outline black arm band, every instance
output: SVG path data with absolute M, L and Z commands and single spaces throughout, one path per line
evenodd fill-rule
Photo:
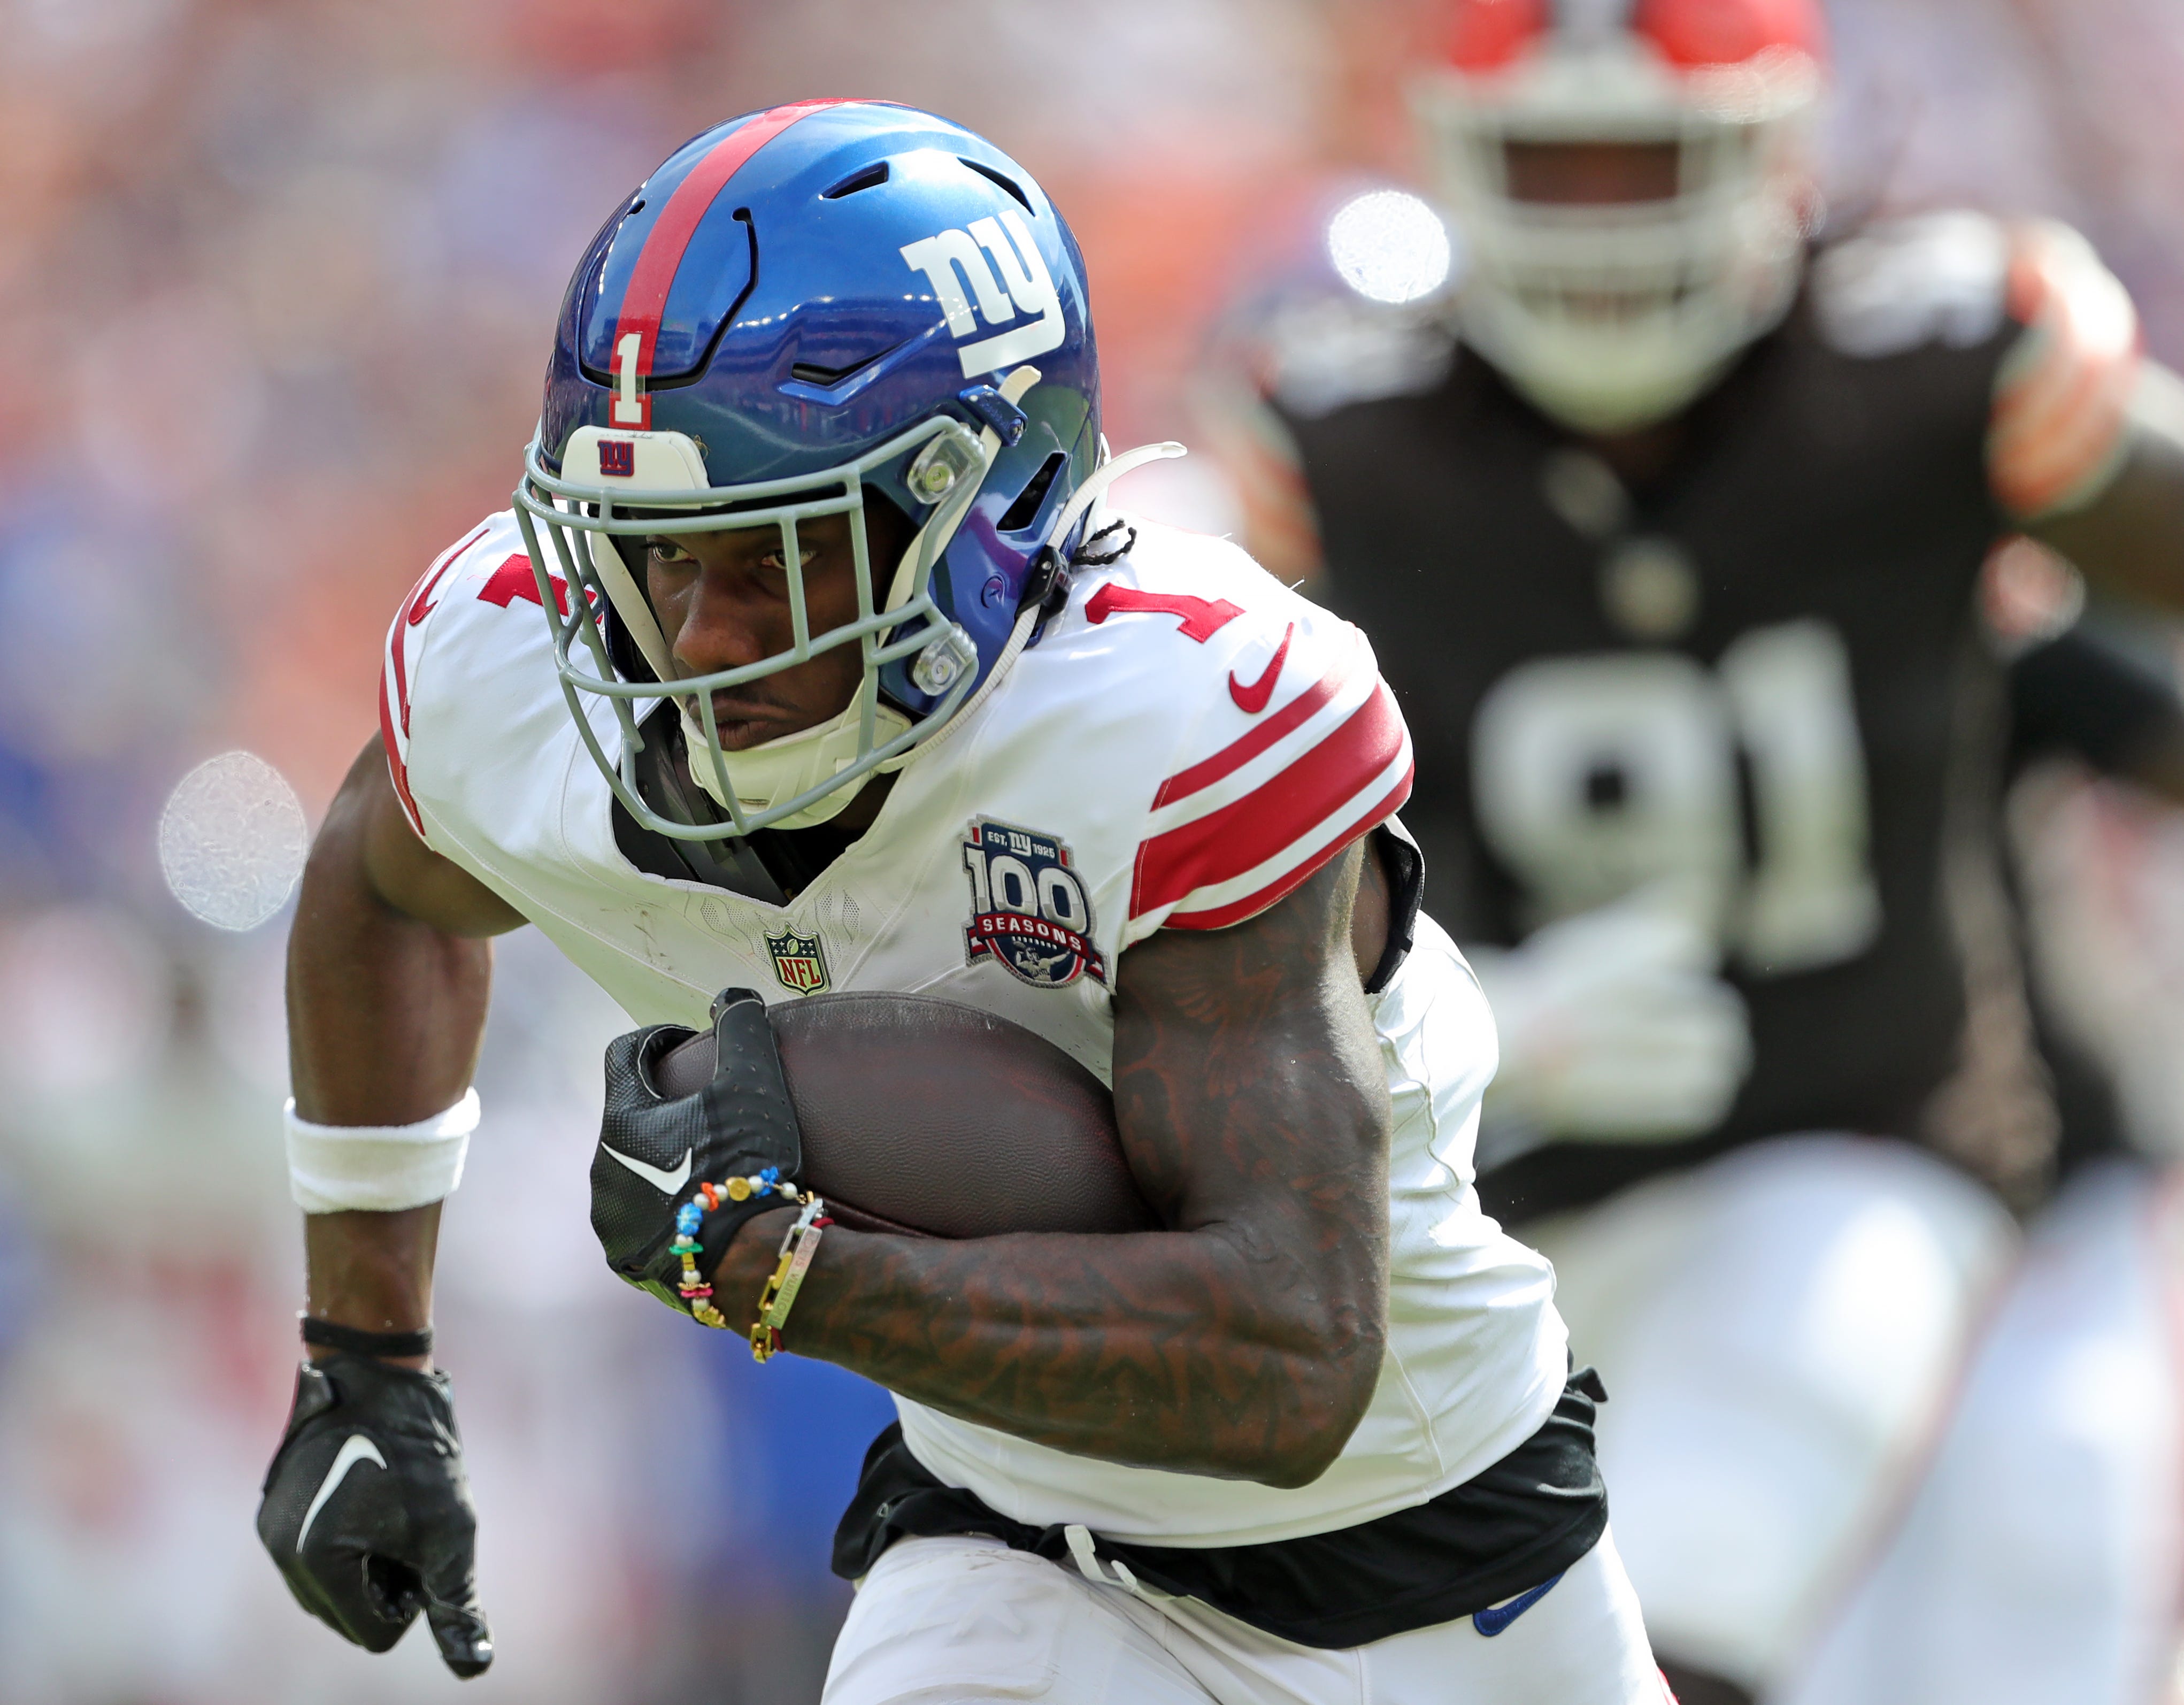
M 300 1318 L 302 1340 L 307 1345 L 376 1357 L 407 1357 L 425 1356 L 431 1351 L 433 1336 L 431 1327 L 404 1332 L 371 1332 L 304 1315 Z

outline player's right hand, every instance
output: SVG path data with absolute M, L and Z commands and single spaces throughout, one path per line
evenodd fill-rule
M 1544 1137 L 1599 1141 L 1665 1141 L 1703 1134 L 1724 1118 L 1752 1067 L 1752 1053 L 1746 1005 L 1736 990 L 1716 974 L 1717 954 L 1687 915 L 1657 895 L 1641 894 L 1545 926 L 1514 950 L 1471 955 L 1496 1021 L 1502 1061 L 1487 1102 L 1493 1117 L 1533 1127 Z
M 464 1680 L 482 1673 L 493 1661 L 493 1645 L 474 1583 L 475 1512 L 470 1498 L 447 1375 L 416 1372 L 367 1357 L 339 1351 L 300 1367 L 289 1425 L 266 1475 L 257 1523 L 259 1535 L 299 1603 L 346 1638 L 373 1652 L 391 1649 L 422 1609 L 448 1669 Z
M 764 1002 L 753 990 L 730 988 L 714 1001 L 715 1067 L 711 1080 L 693 1094 L 669 1096 L 658 1088 L 654 1069 L 667 1053 L 699 1034 L 681 1027 L 655 1026 L 617 1038 L 607 1049 L 601 1135 L 591 1168 L 592 1223 L 611 1269 L 630 1284 L 650 1291 L 678 1312 L 692 1312 L 679 1291 L 682 1260 L 672 1250 L 677 1210 L 698 1195 L 699 1186 L 773 1173 L 781 1183 L 800 1187 L 803 1170 L 801 1134 Z M 755 1194 L 744 1200 L 724 1200 L 702 1215 L 700 1276 L 709 1276 L 741 1224 L 793 1199 L 780 1194 Z

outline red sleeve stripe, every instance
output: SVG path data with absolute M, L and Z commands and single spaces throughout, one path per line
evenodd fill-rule
M 380 684 L 379 704 L 381 728 L 391 781 L 407 819 L 421 839 L 424 838 L 424 829 L 408 783 L 404 749 L 393 716 L 387 674 L 383 670 Z
M 417 625 L 432 607 L 422 602 L 444 571 L 491 527 L 490 521 L 437 557 L 405 598 L 390 628 L 386 648 L 386 667 L 393 677 L 394 705 L 399 710 L 398 727 L 405 743 L 410 730 L 410 710 L 406 671 L 405 630 Z
M 391 680 L 393 707 L 398 712 L 392 725 L 406 748 L 410 717 L 403 635 L 404 618 L 399 612 L 386 641 L 386 660 L 382 672 L 382 695 Z
M 1194 911 L 1176 911 L 1165 920 L 1167 928 L 1206 930 L 1228 928 L 1259 914 L 1288 896 L 1354 842 L 1397 811 L 1411 793 L 1414 766 L 1407 761 L 1396 784 L 1377 800 L 1364 815 L 1328 839 L 1325 844 L 1267 885 L 1239 900 Z
M 408 783 L 406 757 L 410 718 L 410 706 L 407 674 L 406 636 L 432 608 L 421 603 L 438 580 L 465 551 L 492 528 L 490 520 L 436 558 L 402 602 L 388 632 L 385 645 L 379 694 L 381 727 L 391 777 L 398 798 L 413 828 L 422 838 L 425 832 Z
M 391 627 L 387 642 L 387 655 L 394 687 L 394 699 L 399 709 L 399 728 L 405 741 L 410 728 L 410 704 L 406 674 L 406 654 L 405 631 L 418 625 L 432 607 L 423 602 L 444 569 L 429 571 L 405 601 Z
M 1377 677 L 1366 666 L 1369 657 L 1352 631 L 1353 643 L 1347 655 L 1313 685 L 1228 746 L 1165 780 L 1155 796 L 1153 808 L 1156 812 L 1226 779 L 1315 719 L 1323 710 L 1335 705 L 1338 715 L 1346 714 L 1369 695 Z M 1307 745 L 1324 731 L 1318 731 L 1300 744 Z M 1217 801 L 1203 801 L 1209 807 Z
M 1245 892 L 1268 885 L 1257 879 L 1263 871 L 1278 877 L 1332 833 L 1369 797 L 1378 798 L 1410 765 L 1408 733 L 1385 684 L 1377 684 L 1363 705 L 1324 739 L 1259 788 L 1240 799 L 1147 839 L 1139 849 L 1129 911 L 1133 918 L 1209 891 L 1206 900 L 1215 904 L 1241 896 L 1220 891 L 1249 878 Z

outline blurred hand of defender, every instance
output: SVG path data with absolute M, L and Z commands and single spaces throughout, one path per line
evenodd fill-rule
M 1534 1127 L 1545 1137 L 1623 1142 L 1668 1141 L 1702 1134 L 1724 1117 L 1752 1066 L 1752 1046 L 1745 1005 L 1736 990 L 1716 974 L 1717 954 L 1688 917 L 1656 895 L 1643 894 L 1543 927 L 1514 950 L 1469 955 L 1495 1014 L 1502 1060 L 1487 1103 L 1490 1112 Z
M 460 1679 L 481 1674 L 492 1662 L 493 1646 L 474 1584 L 475 1513 L 469 1496 L 446 1374 L 421 1373 L 365 1357 L 337 1352 L 301 1367 L 289 1426 L 266 1475 L 257 1524 L 259 1535 L 299 1603 L 346 1638 L 373 1652 L 391 1649 L 422 1609 L 448 1668 Z

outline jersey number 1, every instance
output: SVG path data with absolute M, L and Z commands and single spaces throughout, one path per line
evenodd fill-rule
M 1729 647 L 1713 671 L 1677 653 L 1620 654 L 1535 660 L 1503 676 L 1482 702 L 1472 731 L 1476 805 L 1484 839 L 1527 887 L 1532 928 L 1661 882 L 1677 883 L 1719 928 L 1724 943 L 1753 974 L 1786 974 L 1842 961 L 1864 950 L 1880 926 L 1880 897 L 1868 866 L 1868 790 L 1846 644 L 1830 623 L 1807 619 L 1747 632 Z M 1740 767 L 1747 766 L 1757 845 L 1747 861 Z

